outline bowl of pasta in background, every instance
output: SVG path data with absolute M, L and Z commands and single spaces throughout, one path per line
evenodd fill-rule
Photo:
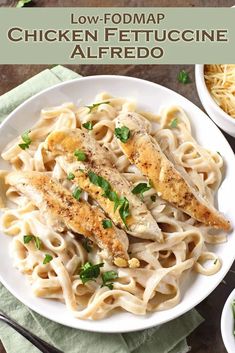
M 103 75 L 81 78 L 63 83 L 43 91 L 27 100 L 14 111 L 9 116 L 0 127 L 0 151 L 2 152 L 5 146 L 18 136 L 22 136 L 23 132 L 29 129 L 38 121 L 41 110 L 47 107 L 56 107 L 66 102 L 70 102 L 83 107 L 91 106 L 95 96 L 101 92 L 107 92 L 114 97 L 121 97 L 135 102 L 139 112 L 150 112 L 149 120 L 158 118 L 160 112 L 168 107 L 173 107 L 172 111 L 183 111 L 183 118 L 188 117 L 189 121 L 188 128 L 192 127 L 192 137 L 190 133 L 190 144 L 194 144 L 194 137 L 203 148 L 204 153 L 208 153 L 207 149 L 211 150 L 210 158 L 221 166 L 224 160 L 223 178 L 216 197 L 216 206 L 230 221 L 233 229 L 235 224 L 234 211 L 235 187 L 234 189 L 235 172 L 234 168 L 235 158 L 232 150 L 223 135 L 209 117 L 195 105 L 184 97 L 169 89 L 151 82 L 130 77 Z M 180 296 L 177 291 L 178 304 L 173 306 L 169 305 L 167 309 L 154 312 L 148 312 L 144 315 L 135 315 L 127 311 L 117 312 L 100 320 L 82 320 L 77 318 L 66 308 L 65 304 L 59 301 L 37 297 L 33 295 L 30 284 L 22 273 L 13 265 L 14 255 L 11 251 L 12 237 L 1 232 L 0 237 L 0 280 L 12 294 L 28 307 L 49 319 L 67 326 L 90 331 L 103 332 L 124 332 L 140 330 L 162 324 L 180 316 L 194 307 L 210 294 L 218 285 L 224 277 L 233 263 L 235 255 L 235 230 L 228 234 L 227 241 L 220 244 L 208 244 L 208 251 L 213 253 L 211 265 L 217 267 L 221 265 L 220 271 L 208 272 L 197 262 L 200 273 L 192 272 L 186 272 L 184 276 L 180 277 L 177 283 L 180 287 Z M 9 164 L 1 158 L 0 163 L 0 170 L 9 169 Z M 173 115 L 167 124 L 171 123 L 171 128 L 177 129 L 177 122 Z M 69 105 L 64 105 L 61 120 L 65 120 Z M 48 120 L 53 115 L 55 110 L 48 109 Z M 204 260 L 208 260 L 208 252 L 204 255 Z M 170 289 L 163 286 L 163 292 Z M 135 301 L 129 306 L 135 308 Z M 209 276 L 201 274 L 205 271 Z M 124 302 L 124 306 L 128 306 L 128 302 Z M 191 153 L 191 149 L 189 149 L 188 157 Z M 12 221 L 12 216 L 7 219 Z M 110 122 L 105 122 L 109 126 Z M 163 258 L 167 254 L 162 254 Z
M 224 110 L 220 107 L 212 96 L 206 84 L 205 79 L 204 73 L 205 65 L 201 65 L 197 64 L 199 65 L 195 65 L 195 78 L 197 90 L 199 97 L 204 108 L 209 116 L 220 128 L 231 136 L 235 137 L 235 118 L 231 116 Z M 235 75 L 234 77 L 234 86 L 235 84 Z M 235 96 L 234 99 L 235 102 Z
M 225 346 L 228 353 L 234 353 L 235 351 L 235 310 L 234 306 L 235 298 L 235 288 L 230 294 L 226 301 L 222 312 L 221 321 L 221 332 L 223 341 Z

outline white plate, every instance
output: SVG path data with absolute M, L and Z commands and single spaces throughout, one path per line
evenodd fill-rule
M 230 294 L 225 304 L 222 312 L 221 321 L 221 331 L 224 344 L 228 353 L 234 353 L 235 351 L 235 338 L 233 333 L 234 331 L 234 319 L 232 309 L 232 303 L 234 299 L 235 301 L 235 288 Z
M 119 76 L 93 76 L 79 79 L 64 83 L 44 91 L 29 99 L 15 110 L 2 125 L 0 129 L 0 150 L 13 138 L 32 126 L 38 118 L 40 109 L 50 106 L 57 105 L 67 101 L 72 101 L 77 104 L 80 100 L 84 105 L 92 102 L 96 94 L 105 91 L 117 96 L 136 99 L 140 109 L 157 113 L 162 106 L 180 105 L 190 117 L 197 140 L 204 146 L 215 151 L 219 151 L 225 160 L 226 170 L 226 175 L 218 194 L 218 203 L 220 211 L 224 212 L 234 227 L 235 173 L 235 160 L 234 155 L 228 143 L 214 123 L 195 105 L 180 95 L 162 86 L 139 79 Z M 10 291 L 16 297 L 22 302 L 38 313 L 52 320 L 68 326 L 91 331 L 106 332 L 126 332 L 144 329 L 164 323 L 178 317 L 192 308 L 199 303 L 214 290 L 228 271 L 234 259 L 235 253 L 235 234 L 230 234 L 227 243 L 213 247 L 213 249 L 223 261 L 223 268 L 216 274 L 209 277 L 197 274 L 191 274 L 188 278 L 182 291 L 182 301 L 175 307 L 168 310 L 149 314 L 143 317 L 139 317 L 128 313 L 121 313 L 99 321 L 83 321 L 73 318 L 66 309 L 65 305 L 54 301 L 36 298 L 32 294 L 31 290 L 26 278 L 13 268 L 9 252 L 10 236 L 0 235 L 0 278 L 2 282 Z M 0 169 L 5 168 L 6 164 L 0 161 Z

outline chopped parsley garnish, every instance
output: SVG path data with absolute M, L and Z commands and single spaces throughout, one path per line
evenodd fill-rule
M 20 148 L 24 150 L 28 149 L 30 144 L 31 144 L 32 141 L 30 137 L 29 138 L 29 133 L 32 131 L 28 130 L 24 132 L 21 136 L 22 139 L 24 143 L 20 143 L 19 146 Z
M 34 240 L 35 245 L 38 250 L 42 249 L 41 248 L 42 243 L 39 237 L 38 237 L 31 235 L 26 235 L 23 237 L 24 243 L 24 244 L 28 244 L 30 241 Z
M 75 149 L 74 156 L 78 158 L 76 159 L 79 161 L 85 161 L 87 158 L 86 154 L 82 151 L 77 149 L 76 151 Z
M 21 8 L 25 6 L 25 4 L 27 4 L 31 2 L 33 0 L 19 0 L 16 6 L 17 8 Z
M 76 200 L 79 200 L 82 192 L 82 189 L 80 187 L 76 187 L 73 192 L 72 195 Z
M 217 154 L 221 155 L 219 156 L 222 157 L 221 153 L 218 151 L 217 150 Z
M 105 194 L 104 196 L 108 196 L 109 190 L 110 192 L 111 187 L 108 181 L 101 177 L 97 177 L 100 179 L 98 181 L 99 185 L 103 190 Z
M 218 261 L 218 259 L 217 257 L 214 261 L 215 266 Z
M 92 265 L 90 262 L 86 262 L 82 267 L 81 269 L 80 276 L 81 279 L 83 284 L 91 280 L 95 280 L 100 274 L 100 267 L 103 267 L 104 265 L 104 263 L 99 263 L 101 264 Z
M 87 262 L 81 267 L 80 276 L 83 284 L 84 284 L 89 281 L 95 281 L 100 275 L 100 268 L 104 266 L 104 263 L 101 263 L 93 265 L 92 263 L 88 262 Z M 117 278 L 118 278 L 118 276 L 117 272 L 113 271 L 106 271 L 108 272 L 104 272 L 101 276 L 102 280 L 102 284 L 101 287 L 106 286 L 110 289 L 113 289 L 113 285 L 112 281 Z
M 106 219 L 102 221 L 102 224 L 104 229 L 111 228 L 112 228 L 112 224 L 111 220 L 107 219 Z
M 124 126 L 120 128 L 115 128 L 115 131 L 114 132 L 116 137 L 122 141 L 120 142 L 126 143 L 128 140 L 130 136 L 130 131 L 128 127 Z
M 86 106 L 88 109 L 89 107 L 89 112 L 93 112 L 91 111 L 93 110 L 102 104 L 108 104 L 111 102 L 107 101 L 102 101 L 104 102 L 95 103 L 91 105 Z
M 234 322 L 233 326 L 234 328 L 233 333 L 235 337 L 235 300 L 233 300 L 232 303 L 232 309 Z
M 156 200 L 156 195 L 151 195 L 151 199 L 154 203 Z
M 109 200 L 114 202 L 114 211 L 115 213 L 117 209 L 120 205 L 120 200 L 116 192 L 114 191 L 108 191 L 110 192 L 106 192 L 106 194 Z
M 191 82 L 189 75 L 185 70 L 181 70 L 178 75 L 178 81 L 181 83 L 186 84 Z
M 34 240 L 36 248 L 39 250 L 41 249 L 42 242 L 39 237 L 34 237 Z
M 126 218 L 130 215 L 129 208 L 129 201 L 125 198 L 127 197 L 119 197 L 116 192 L 111 189 L 111 186 L 107 180 L 106 180 L 102 177 L 91 171 L 90 172 L 89 170 L 88 175 L 90 182 L 97 186 L 101 187 L 104 192 L 103 196 L 107 198 L 111 201 L 114 202 L 114 212 L 116 211 L 119 206 L 119 213 L 122 220 L 126 227 L 127 227 L 126 222 Z
M 82 241 L 82 245 L 84 248 L 88 253 L 91 252 L 92 248 L 91 244 L 92 244 L 90 240 L 88 238 L 84 238 Z
M 33 238 L 35 236 L 31 235 L 24 235 L 23 240 L 24 240 L 24 244 L 28 244 Z
M 128 227 L 126 221 L 127 217 L 130 215 L 129 206 L 129 202 L 126 197 L 121 197 L 119 203 L 120 201 L 120 205 L 121 205 L 119 209 L 119 213 L 122 220 L 126 227 L 127 229 Z
M 113 284 L 112 282 L 113 280 L 118 278 L 118 276 L 117 272 L 113 271 L 109 271 L 102 273 L 102 282 L 103 282 L 101 286 L 102 287 L 107 286 L 111 291 L 113 288 Z
M 172 128 L 176 128 L 178 125 L 178 120 L 179 119 L 175 118 L 171 121 L 170 126 Z
M 73 180 L 75 177 L 75 175 L 74 174 L 70 172 L 67 176 L 68 181 L 69 180 Z
M 46 264 L 50 262 L 53 258 L 50 254 L 45 254 L 45 257 L 43 261 L 43 264 Z
M 82 124 L 82 126 L 88 130 L 92 130 L 93 129 L 93 125 L 92 121 L 88 121 L 88 122 Z
M 141 195 L 143 198 L 143 193 L 151 189 L 151 186 L 149 185 L 146 184 L 148 183 L 139 183 L 139 184 L 135 186 L 132 190 L 132 193 L 136 195 L 138 194 L 142 194 Z
M 102 196 L 108 197 L 110 192 L 111 192 L 111 186 L 107 180 L 106 180 L 102 177 L 91 171 L 89 171 L 88 174 L 89 179 L 91 183 L 102 188 L 104 192 L 104 195 Z
M 100 186 L 99 181 L 101 177 L 100 177 L 95 173 L 91 171 L 90 172 L 89 170 L 88 175 L 90 182 L 94 184 L 95 185 Z

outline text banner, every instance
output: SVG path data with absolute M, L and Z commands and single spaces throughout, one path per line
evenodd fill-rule
M 213 63 L 233 63 L 235 50 L 235 8 L 24 8 L 20 9 L 12 8 L 0 8 L 0 64 L 174 64 Z

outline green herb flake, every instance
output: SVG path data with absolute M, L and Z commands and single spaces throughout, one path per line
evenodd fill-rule
M 153 202 L 157 201 L 156 200 L 156 195 L 151 195 L 151 197 L 150 197 Z
M 117 272 L 113 271 L 106 271 L 108 272 L 104 272 L 101 277 L 102 277 L 102 282 L 103 282 L 101 286 L 102 287 L 106 286 L 110 289 L 112 290 L 113 288 L 113 284 L 112 282 L 113 280 L 118 278 L 118 276 Z
M 218 153 L 220 157 L 222 157 L 221 153 L 218 151 L 217 150 L 217 155 Z
M 136 195 L 139 194 L 141 194 L 143 198 L 143 194 L 143 193 L 151 189 L 151 186 L 149 185 L 146 184 L 148 183 L 139 183 L 139 184 L 135 186 L 132 190 L 132 193 Z
M 178 75 L 178 77 L 177 77 L 179 82 L 185 84 L 190 83 L 191 81 L 189 75 L 185 70 L 181 70 Z
M 40 250 L 42 245 L 42 242 L 39 237 L 34 237 L 34 242 L 37 249 Z
M 67 176 L 68 181 L 69 180 L 73 180 L 75 177 L 75 175 L 74 174 L 70 172 Z
M 114 202 L 114 211 L 115 213 L 120 204 L 120 201 L 118 196 L 116 192 L 114 191 L 109 191 L 111 192 L 107 193 L 107 196 L 110 201 Z
M 115 135 L 121 142 L 126 143 L 130 137 L 130 131 L 128 127 L 124 126 L 120 128 L 115 128 L 115 132 L 114 130 Z
M 43 264 L 46 264 L 50 262 L 53 258 L 50 254 L 45 254 L 45 257 L 43 261 Z
M 42 243 L 39 237 L 38 237 L 31 235 L 26 235 L 23 237 L 24 243 L 24 244 L 28 244 L 30 241 L 34 240 L 35 245 L 38 250 L 42 249 L 41 248 Z
M 100 264 L 93 265 L 89 262 L 88 262 L 84 264 L 81 269 L 80 276 L 81 279 L 83 284 L 84 284 L 89 281 L 92 280 L 94 281 L 100 274 L 100 267 L 103 267 L 104 265 L 104 263 L 100 263 Z
M 89 170 L 88 175 L 90 182 L 94 184 L 95 185 L 99 186 L 99 176 L 95 173 L 91 171 L 90 172 Z
M 126 197 L 121 197 L 120 200 L 120 205 L 121 205 L 119 209 L 119 213 L 121 218 L 127 229 L 128 229 L 128 227 L 126 221 L 127 217 L 130 215 L 129 206 L 129 202 Z
M 102 188 L 104 192 L 103 196 L 107 198 L 111 201 L 114 202 L 114 212 L 116 211 L 119 206 L 120 206 L 119 211 L 119 213 L 126 227 L 127 227 L 126 222 L 126 218 L 130 215 L 129 208 L 129 201 L 124 197 L 119 198 L 116 192 L 111 189 L 111 186 L 107 180 L 106 180 L 102 177 L 91 171 L 89 171 L 88 174 L 89 179 L 91 183 Z
M 92 266 L 90 262 L 87 262 L 83 265 L 82 265 L 81 269 L 82 271 L 86 270 Z
M 34 238 L 33 235 L 24 235 L 23 240 L 25 245 L 26 244 L 27 244 Z
M 92 245 L 91 247 L 92 243 L 91 242 L 88 238 L 84 238 L 82 241 L 82 245 L 87 252 L 90 253 L 92 250 Z
M 86 106 L 89 110 L 90 113 L 95 109 L 102 104 L 110 104 L 110 101 L 102 101 L 104 102 L 95 103 L 91 105 Z
M 75 149 L 74 156 L 78 158 L 76 159 L 79 161 L 85 161 L 87 158 L 86 154 L 82 151 L 77 149 L 76 151 Z
M 118 199 L 114 201 L 114 211 L 115 213 L 120 204 L 120 202 L 119 197 Z
M 93 130 L 93 125 L 92 121 L 88 121 L 88 122 L 82 124 L 82 126 L 88 130 Z
M 107 197 L 109 193 L 110 190 L 111 192 L 111 186 L 108 181 L 103 178 L 104 177 L 99 176 L 95 173 L 89 170 L 88 175 L 90 182 L 97 186 L 101 187 L 105 193 L 103 196 Z
M 111 220 L 107 219 L 104 219 L 102 222 L 103 227 L 104 229 L 111 228 L 112 228 L 112 224 Z
M 176 128 L 178 125 L 178 120 L 179 119 L 175 118 L 171 121 L 170 126 L 172 128 Z
M 25 6 L 25 4 L 27 4 L 31 2 L 33 0 L 19 0 L 17 4 L 16 5 L 17 8 L 21 8 Z
M 106 196 L 108 195 L 111 188 L 111 187 L 108 181 L 101 177 L 98 177 L 98 182 L 100 187 L 104 190 L 105 194 L 104 196 L 108 197 Z
M 76 187 L 73 192 L 72 195 L 76 200 L 79 200 L 82 193 L 82 189 L 80 187 Z
M 30 144 L 31 144 L 32 141 L 30 137 L 29 138 L 29 133 L 32 131 L 28 130 L 24 132 L 21 136 L 22 139 L 24 143 L 20 143 L 19 146 L 20 148 L 24 150 L 28 149 Z

